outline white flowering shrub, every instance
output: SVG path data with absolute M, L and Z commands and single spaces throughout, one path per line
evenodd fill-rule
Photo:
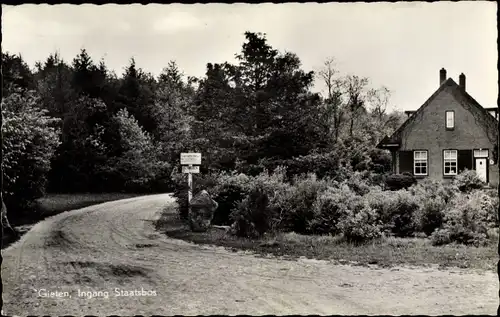
M 59 119 L 53 118 L 47 115 L 47 110 L 39 108 L 39 98 L 31 92 L 13 93 L 2 100 L 2 107 L 3 125 L 2 129 L 3 139 L 3 145 L 4 191 L 4 198 L 9 210 L 15 210 L 20 211 L 28 208 L 35 199 L 44 195 L 47 181 L 47 174 L 51 166 L 51 160 L 60 143 L 59 136 L 60 131 L 56 126 Z M 16 214 L 10 216 L 16 217 Z

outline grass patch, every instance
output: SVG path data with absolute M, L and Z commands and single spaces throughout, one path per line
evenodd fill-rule
M 135 197 L 140 195 L 136 194 L 113 193 L 93 194 L 85 194 L 50 194 L 44 197 L 37 199 L 36 204 L 37 212 L 43 217 L 48 217 L 65 211 L 83 208 L 89 206 L 106 202 L 111 201 Z
M 222 246 L 234 250 L 249 250 L 264 255 L 270 254 L 292 259 L 303 257 L 321 260 L 331 260 L 339 263 L 363 265 L 374 264 L 383 267 L 391 267 L 399 265 L 424 266 L 435 265 L 443 268 L 452 267 L 488 270 L 495 270 L 498 259 L 497 250 L 497 240 L 493 241 L 489 246 L 477 247 L 453 244 L 441 246 L 432 246 L 430 240 L 426 238 L 383 238 L 369 243 L 359 244 L 348 243 L 340 237 L 326 236 L 309 236 L 292 233 L 278 234 L 255 240 L 235 237 L 218 228 L 212 228 L 206 232 L 191 232 L 188 227 L 181 222 L 174 206 L 169 206 L 164 209 L 162 217 L 155 223 L 157 230 L 172 238 L 180 239 L 199 244 Z
M 18 237 L 15 237 L 11 234 L 5 234 L 2 238 L 2 250 L 16 241 L 24 234 L 31 229 L 32 226 L 38 222 L 48 217 L 67 211 L 86 207 L 106 202 L 139 196 L 139 194 L 113 193 L 97 193 L 93 194 L 89 193 L 85 193 L 81 194 L 50 194 L 35 201 L 35 210 L 30 213 L 30 217 L 15 218 L 9 219 L 11 224 L 18 233 Z

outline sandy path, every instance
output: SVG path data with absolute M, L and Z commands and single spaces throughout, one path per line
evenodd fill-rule
M 220 248 L 199 246 L 178 240 L 169 239 L 155 232 L 151 221 L 157 218 L 163 205 L 171 201 L 170 195 L 154 195 L 111 202 L 57 215 L 38 224 L 18 242 L 3 251 L 2 277 L 4 288 L 4 314 L 90 315 L 173 314 L 193 315 L 202 314 L 387 314 L 391 315 L 408 314 L 495 314 L 498 303 L 498 281 L 495 272 L 472 272 L 458 269 L 445 271 L 424 268 L 416 269 L 403 268 L 381 269 L 335 265 L 322 261 L 303 260 L 293 261 L 257 257 L 241 252 L 233 253 Z M 155 291 L 157 296 L 116 296 L 115 288 L 130 291 Z M 40 296 L 39 289 L 66 292 L 70 297 L 49 298 Z M 108 298 L 102 292 L 100 297 L 89 299 L 78 295 L 78 291 L 108 291 Z

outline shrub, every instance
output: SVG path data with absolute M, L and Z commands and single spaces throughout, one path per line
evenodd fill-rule
M 419 207 L 419 204 L 416 198 L 409 192 L 405 189 L 392 192 L 375 192 L 367 197 L 369 205 L 376 210 L 377 210 L 380 215 L 381 219 L 384 224 L 384 230 L 400 237 L 404 237 L 413 236 L 417 230 L 416 213 Z
M 487 234 L 489 229 L 495 227 L 497 222 L 491 199 L 483 191 L 476 191 L 470 194 L 464 194 L 457 196 L 453 203 L 449 204 L 445 210 L 444 215 L 444 224 L 442 229 L 435 232 L 432 236 L 432 242 L 435 244 L 442 244 L 444 240 L 440 238 L 445 233 L 449 235 L 449 241 L 469 245 L 474 245 L 478 246 L 487 243 Z
M 410 187 L 409 190 L 412 194 L 423 199 L 440 197 L 443 200 L 445 204 L 449 203 L 459 192 L 457 187 L 453 184 L 444 184 L 442 182 L 428 178 L 426 178 Z
M 48 116 L 48 111 L 39 108 L 39 99 L 30 92 L 25 94 L 13 93 L 2 100 L 2 115 L 4 122 L 2 127 L 3 145 L 4 189 L 4 199 L 9 211 L 17 211 L 12 217 L 20 216 L 20 212 L 32 207 L 34 200 L 44 195 L 47 181 L 47 175 L 51 166 L 51 161 L 59 144 L 59 131 L 55 126 L 59 119 Z
M 382 233 L 378 214 L 375 210 L 371 208 L 367 202 L 363 200 L 358 200 L 350 207 L 340 219 L 338 223 L 338 227 L 342 233 L 344 238 L 348 241 L 359 243 L 381 237 Z
M 445 185 L 441 182 L 427 178 L 409 188 L 409 190 L 415 197 L 419 201 L 420 207 L 416 214 L 416 220 L 418 224 L 418 231 L 423 232 L 428 236 L 443 225 L 444 210 L 446 206 L 458 193 L 456 186 L 448 184 Z
M 286 175 L 288 179 L 293 179 L 294 176 L 314 173 L 320 178 L 328 177 L 338 181 L 343 181 L 347 179 L 352 172 L 352 167 L 344 161 L 336 151 L 334 151 L 327 153 L 313 153 L 308 155 L 295 157 L 290 159 L 282 160 L 276 160 L 272 159 L 262 160 L 261 164 L 265 166 L 268 169 L 273 169 L 279 166 L 286 166 L 287 170 Z
M 498 244 L 499 236 L 499 229 L 498 227 L 496 228 L 492 228 L 488 229 L 487 233 L 487 237 L 490 242 L 490 243 L 494 243 L 496 245 Z
M 289 190 L 290 185 L 284 182 L 286 170 L 281 167 L 277 167 L 271 175 L 267 171 L 251 178 L 247 184 L 245 190 L 249 195 L 238 203 L 235 209 L 231 212 L 230 217 L 233 223 L 232 225 L 233 233 L 239 236 L 253 238 L 258 237 L 269 231 L 275 231 L 279 227 L 281 221 L 278 208 L 280 199 L 283 193 Z
M 377 185 L 373 186 L 372 174 L 368 171 L 361 172 L 357 172 L 353 173 L 349 179 L 345 183 L 358 195 L 362 196 L 370 192 L 370 191 L 377 190 Z
M 395 190 L 406 189 L 417 183 L 417 182 L 414 176 L 410 174 L 404 173 L 402 174 L 394 174 L 388 175 L 385 179 L 385 184 L 388 190 Z
M 418 224 L 418 231 L 426 234 L 427 235 L 431 235 L 436 229 L 440 228 L 443 224 L 444 215 L 444 211 L 446 204 L 441 197 L 434 197 L 421 200 L 421 206 L 416 215 L 416 220 Z
M 412 236 L 417 231 L 416 212 L 419 208 L 418 201 L 408 191 L 404 190 L 400 190 L 393 201 L 393 205 L 391 207 L 391 219 L 392 231 L 396 236 L 405 237 Z
M 217 184 L 213 189 L 213 198 L 217 201 L 219 205 L 214 215 L 213 224 L 220 225 L 231 225 L 230 213 L 236 208 L 237 203 L 243 200 L 248 194 L 249 183 L 252 179 L 244 174 L 232 175 L 220 174 L 217 180 Z
M 256 238 L 262 236 L 266 231 L 270 230 L 272 217 L 269 205 L 269 199 L 268 195 L 263 188 L 255 188 L 250 193 L 248 197 L 244 198 L 241 202 L 237 203 L 237 209 L 231 215 L 233 222 L 232 228 L 233 228 L 235 234 L 241 237 Z
M 339 188 L 333 187 L 329 187 L 328 189 L 318 196 L 313 206 L 313 219 L 308 224 L 309 231 L 315 234 L 331 234 L 335 235 L 340 233 L 341 231 L 338 225 L 341 218 L 345 216 L 348 209 L 361 198 L 353 192 L 347 184 L 342 184 Z
M 363 196 L 363 198 L 373 210 L 375 210 L 383 221 L 385 221 L 385 225 L 382 226 L 382 230 L 388 234 L 392 234 L 392 227 L 391 222 L 393 203 L 393 192 L 387 191 L 382 191 L 379 187 Z
M 452 242 L 450 231 L 447 229 L 442 229 L 442 228 L 433 232 L 431 236 L 431 244 L 435 246 L 444 245 L 448 244 Z
M 386 150 L 376 149 L 376 148 L 369 151 L 370 163 L 370 169 L 375 172 L 378 173 L 384 173 L 391 170 L 392 158 L 391 154 Z
M 324 180 L 318 180 L 314 174 L 310 174 L 302 177 L 296 177 L 293 184 L 288 191 L 286 195 L 282 195 L 280 199 L 286 199 L 286 202 L 282 201 L 280 203 L 281 206 L 285 206 L 289 209 L 284 211 L 282 222 L 281 230 L 286 231 L 291 231 L 302 234 L 310 233 L 309 232 L 307 224 L 314 218 L 313 205 L 320 194 L 328 188 L 328 181 Z
M 463 192 L 470 192 L 475 189 L 479 189 L 483 187 L 484 186 L 484 182 L 482 181 L 474 170 L 468 170 L 466 169 L 454 178 L 453 184 L 458 187 L 459 190 Z

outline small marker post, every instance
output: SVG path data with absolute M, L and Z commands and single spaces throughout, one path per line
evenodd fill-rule
M 188 193 L 188 202 L 189 204 L 192 198 L 192 174 L 190 171 L 188 174 L 188 188 L 189 186 Z M 192 166 L 193 165 L 189 165 L 190 170 Z

